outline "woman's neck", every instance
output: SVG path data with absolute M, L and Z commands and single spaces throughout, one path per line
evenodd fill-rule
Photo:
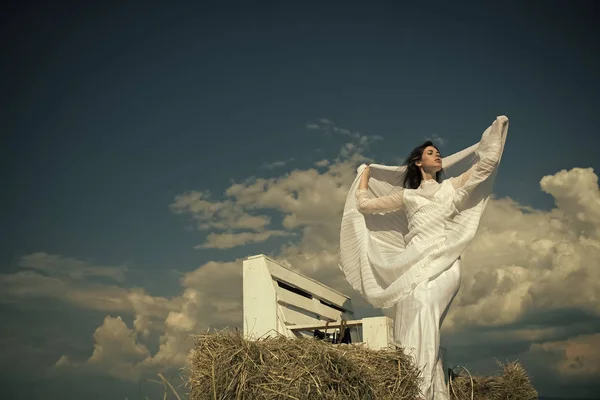
M 423 170 L 421 170 L 422 177 L 423 181 L 431 180 L 435 180 L 435 178 L 434 174 L 432 174 Z

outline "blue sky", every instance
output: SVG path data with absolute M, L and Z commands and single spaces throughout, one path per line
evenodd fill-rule
M 307 125 L 326 118 L 338 127 L 369 136 L 382 136 L 356 155 L 395 165 L 420 141 L 435 135 L 442 139 L 441 152 L 447 155 L 473 144 L 497 115 L 509 115 L 511 126 L 494 195 L 550 214 L 557 196 L 539 190 L 542 177 L 577 168 L 598 169 L 597 111 L 600 107 L 600 66 L 598 32 L 591 15 L 598 9 L 591 1 L 506 2 L 487 7 L 472 2 L 399 5 L 393 2 L 260 2 L 250 6 L 237 2 L 179 2 L 148 7 L 131 3 L 112 8 L 100 5 L 63 8 L 41 4 L 13 5 L 2 14 L 3 54 L 2 61 L 4 139 L 1 148 L 3 190 L 1 213 L 0 271 L 6 282 L 25 268 L 24 256 L 40 253 L 56 256 L 45 264 L 62 271 L 73 271 L 69 264 L 125 271 L 123 280 L 93 272 L 87 285 L 111 282 L 121 288 L 140 287 L 153 296 L 178 297 L 182 292 L 180 277 L 212 261 L 226 263 L 251 254 L 272 253 L 285 257 L 281 245 L 300 243 L 303 232 L 227 249 L 194 249 L 214 230 L 198 230 L 192 217 L 172 211 L 176 197 L 191 191 L 209 191 L 216 202 L 228 187 L 253 177 L 269 179 L 312 168 L 317 161 L 335 158 L 348 137 L 307 129 Z M 58 382 L 69 381 L 69 372 L 46 375 L 62 353 L 88 358 L 94 347 L 93 335 L 107 313 L 117 318 L 119 311 L 84 306 L 46 293 L 32 297 L 20 293 L 0 301 L 2 312 L 14 323 L 0 330 L 2 347 L 32 350 L 21 358 L 24 368 L 10 371 L 14 398 L 27 394 L 27 365 L 34 364 L 51 398 L 66 398 Z M 126 392 L 130 386 L 99 371 L 82 377 L 72 392 L 89 387 L 113 387 L 104 394 Z M 583 308 L 587 334 L 600 333 L 598 308 Z M 275 209 L 265 211 L 275 226 L 284 216 Z M 43 341 L 47 331 L 69 343 Z M 123 310 L 122 317 L 131 329 L 132 313 Z M 592 389 L 580 383 L 582 395 L 590 395 Z M 273 168 L 264 167 L 280 160 L 286 164 Z M 45 276 L 66 277 L 46 270 Z M 158 344 L 146 344 L 152 353 Z M 554 387 L 541 381 L 542 389 Z M 43 322 L 43 315 L 55 322 Z

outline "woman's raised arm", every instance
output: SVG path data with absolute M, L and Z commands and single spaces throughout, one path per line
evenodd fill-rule
M 368 214 L 383 213 L 395 211 L 402 209 L 403 207 L 404 190 L 403 189 L 391 195 L 372 198 L 369 194 L 367 189 L 358 189 L 356 192 L 356 202 L 358 211 L 364 214 Z
M 482 141 L 483 149 L 479 150 L 480 158 L 477 163 L 472 166 L 469 170 L 458 176 L 450 179 L 452 184 L 455 189 L 458 189 L 465 185 L 469 179 L 473 174 L 482 175 L 487 175 L 491 174 L 497 165 L 500 159 L 502 148 L 502 133 L 505 126 L 508 122 L 508 118 L 505 116 L 498 116 L 494 122 L 489 137 L 484 144 Z
M 391 195 L 374 198 L 371 197 L 368 192 L 368 182 L 370 175 L 370 168 L 368 165 L 363 172 L 358 190 L 356 192 L 356 203 L 358 211 L 364 214 L 369 214 L 382 213 L 394 211 L 401 209 L 403 206 L 404 191 L 402 190 Z

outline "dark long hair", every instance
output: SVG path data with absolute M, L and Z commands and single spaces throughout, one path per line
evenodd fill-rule
M 407 167 L 406 174 L 403 183 L 403 187 L 406 188 L 417 189 L 420 185 L 423 178 L 420 170 L 416 163 L 421 160 L 423 152 L 428 146 L 432 146 L 438 150 L 437 146 L 434 145 L 432 141 L 426 141 L 414 149 L 412 151 L 404 163 Z M 436 173 L 435 179 L 439 184 L 443 178 L 443 169 Z

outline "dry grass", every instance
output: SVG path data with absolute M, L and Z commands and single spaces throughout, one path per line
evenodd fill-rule
M 295 399 L 365 400 L 376 399 L 413 400 L 418 398 L 419 392 L 418 386 L 419 372 L 401 348 L 375 351 L 360 345 L 332 345 L 326 342 L 310 338 L 290 339 L 281 336 L 253 341 L 245 340 L 239 331 L 219 332 L 196 336 L 196 345 L 190 353 L 186 380 L 189 391 L 189 400 L 231 400 L 235 399 L 254 400 Z M 520 363 L 500 364 L 503 369 L 501 375 L 490 377 L 473 377 L 466 371 L 449 383 L 450 397 L 455 400 L 537 400 L 537 394 Z
M 164 391 L 163 400 L 170 398 L 169 393 L 170 393 L 178 400 L 182 400 L 186 397 L 181 396 L 170 381 L 166 378 L 165 378 L 163 374 L 159 372 L 157 375 L 161 380 L 147 379 L 140 384 L 143 384 L 149 382 L 158 384 L 164 386 Z M 149 400 L 148 395 L 144 399 Z M 139 399 L 139 393 L 138 396 Z
M 417 371 L 403 351 L 374 351 L 361 346 L 345 345 L 334 345 L 310 338 L 290 339 L 283 337 L 253 341 L 245 340 L 240 332 L 221 332 L 197 336 L 196 345 L 190 355 L 189 400 L 262 399 L 354 399 L 359 400 L 382 399 L 414 399 L 418 393 Z
M 179 394 L 170 382 L 160 373 L 158 373 L 158 375 L 161 380 L 162 381 L 156 381 L 158 384 L 162 383 L 164 387 L 165 392 L 164 395 L 164 400 L 165 398 L 166 400 L 168 391 L 167 388 L 171 391 L 176 398 L 178 400 L 182 400 L 181 396 Z
M 497 363 L 501 369 L 500 374 L 495 376 L 485 377 L 472 377 L 469 372 L 465 367 L 459 377 L 449 381 L 449 387 L 451 394 L 451 398 L 459 400 L 467 399 L 478 400 L 538 400 L 538 394 L 532 385 L 526 372 L 522 366 L 517 362 L 503 364 L 497 360 Z

